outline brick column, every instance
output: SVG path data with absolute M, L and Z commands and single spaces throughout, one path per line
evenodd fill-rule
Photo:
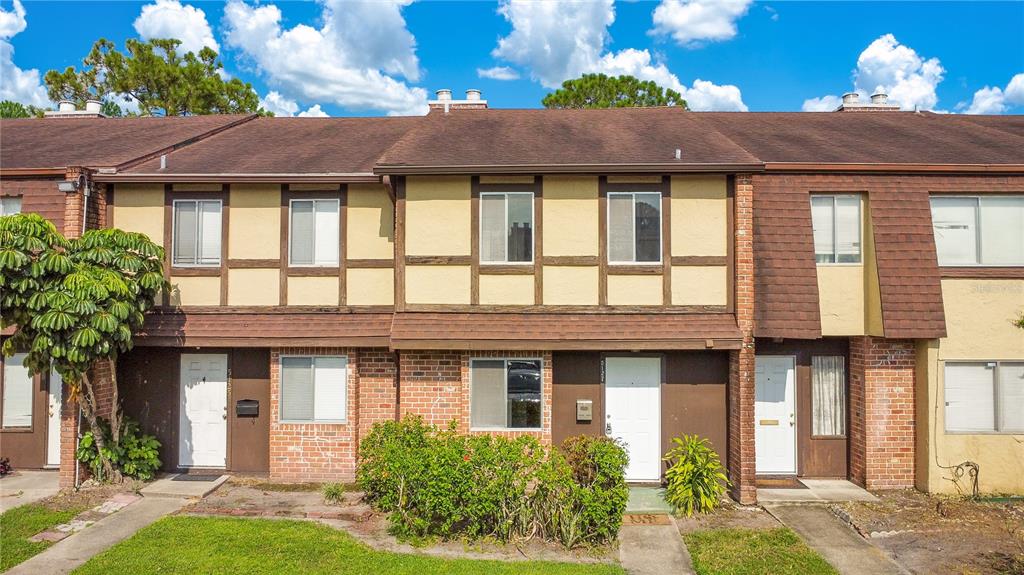
M 869 489 L 896 489 L 913 487 L 915 479 L 915 343 L 910 340 L 896 340 L 865 336 L 850 338 L 850 476 L 854 482 Z
M 358 370 L 359 386 L 359 439 L 365 437 L 376 422 L 394 420 L 396 415 L 396 375 L 397 367 L 394 354 L 385 349 L 360 350 Z
M 728 474 L 732 483 L 731 494 L 739 503 L 750 504 L 756 503 L 754 426 L 755 374 L 755 350 L 753 333 L 754 293 L 753 221 L 752 217 L 753 185 L 752 177 L 748 174 L 735 175 L 734 194 L 734 211 L 735 311 L 742 338 L 742 349 L 730 352 L 730 365 L 728 399 L 729 407 L 729 435 L 727 461 Z
M 62 390 L 60 457 L 59 484 L 61 488 L 71 487 L 75 486 L 75 466 L 76 458 L 75 454 L 78 443 L 79 420 L 78 416 L 79 406 L 78 401 L 69 401 L 69 386 L 65 384 Z M 96 399 L 98 416 L 109 419 L 110 410 L 113 400 L 113 392 L 111 376 L 108 363 L 104 362 L 91 370 L 90 375 Z M 85 481 L 90 475 L 88 468 L 84 466 L 79 466 L 79 480 Z M 88 421 L 82 416 L 81 421 L 81 429 L 83 433 L 90 430 Z

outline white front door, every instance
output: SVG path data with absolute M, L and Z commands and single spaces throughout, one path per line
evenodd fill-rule
M 760 474 L 796 474 L 796 464 L 795 358 L 791 356 L 757 356 L 755 375 L 755 430 L 756 472 Z
M 657 357 L 607 357 L 605 361 L 605 389 L 606 435 L 620 439 L 625 443 L 629 456 L 629 462 L 626 472 L 626 481 L 659 482 L 661 473 L 661 431 L 660 427 L 661 359 Z
M 61 419 L 62 395 L 63 384 L 61 376 L 55 371 L 51 371 L 49 380 L 48 401 L 47 453 L 46 466 L 60 466 Z
M 180 381 L 179 465 L 183 467 L 226 467 L 227 428 L 227 356 L 222 354 L 181 354 Z

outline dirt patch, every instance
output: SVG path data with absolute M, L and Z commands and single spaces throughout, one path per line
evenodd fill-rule
M 758 530 L 779 528 L 781 525 L 776 519 L 759 507 L 741 506 L 730 501 L 709 514 L 700 514 L 689 517 L 676 517 L 675 521 L 681 533 L 686 533 L 704 530 L 737 528 Z
M 915 573 L 977 574 L 982 575 L 1001 573 L 1024 574 L 1024 503 L 989 503 L 925 494 L 912 490 L 875 493 L 881 500 L 876 503 L 847 503 L 834 506 L 862 535 L 887 552 L 906 568 Z
M 53 496 L 38 501 L 37 503 L 55 511 L 76 510 L 88 509 L 100 505 L 118 493 L 137 493 L 145 484 L 141 482 L 127 481 L 121 484 L 111 485 L 86 485 L 77 490 L 71 489 L 65 489 Z

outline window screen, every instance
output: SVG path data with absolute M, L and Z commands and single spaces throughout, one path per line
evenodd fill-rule
M 939 264 L 948 266 L 969 265 L 1015 266 L 1024 265 L 1024 196 L 1015 195 L 967 196 L 932 196 L 931 201 L 933 228 Z
M 946 429 L 950 431 L 995 431 L 995 382 L 996 364 L 989 362 L 975 363 L 947 363 L 945 367 L 945 407 Z
M 999 389 L 1000 419 L 1000 430 L 1006 432 L 1024 433 L 1024 362 L 1000 362 L 999 367 Z
M 861 230 L 860 197 L 855 195 L 816 195 L 811 197 L 811 212 L 816 262 L 821 263 L 859 263 L 861 259 Z
M 20 353 L 3 359 L 3 400 L 2 427 L 6 428 L 21 427 L 28 427 L 32 426 L 33 390 L 33 379 L 30 375 L 28 369 L 23 364 L 26 354 Z
M 319 200 L 292 200 L 290 204 L 291 208 L 289 238 L 290 243 L 289 250 L 290 266 L 336 266 L 339 262 L 340 219 L 339 215 L 340 203 L 338 199 L 321 199 Z
M 475 428 L 540 428 L 542 417 L 542 401 L 541 362 L 537 360 L 503 359 L 482 359 L 471 361 L 471 426 Z
M 281 412 L 280 419 L 284 421 L 342 421 L 346 420 L 347 394 L 347 359 L 343 357 L 324 356 L 312 357 L 288 357 L 281 357 Z
M 221 200 L 184 200 L 174 202 L 173 253 L 173 264 L 185 266 L 213 266 L 220 265 L 221 257 Z
M 621 193 L 608 193 L 608 257 L 610 262 L 619 263 L 655 263 L 661 261 L 661 194 L 656 192 L 635 192 Z
M 481 193 L 480 198 L 480 262 L 497 263 L 512 263 L 533 262 L 533 194 L 526 192 L 510 192 L 508 193 Z
M 0 216 L 11 215 L 21 213 L 22 199 L 20 196 L 6 196 L 1 198 L 0 199 Z
M 845 436 L 846 409 L 845 360 L 844 356 L 813 356 L 812 361 L 812 434 L 816 436 Z

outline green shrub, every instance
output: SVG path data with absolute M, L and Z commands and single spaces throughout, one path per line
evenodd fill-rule
M 347 488 L 347 486 L 343 483 L 326 483 L 321 487 L 321 492 L 326 502 L 335 504 L 343 502 Z
M 104 454 L 123 475 L 145 481 L 152 479 L 161 465 L 159 457 L 160 442 L 153 436 L 142 433 L 139 423 L 127 418 L 123 419 L 121 427 L 121 438 L 116 446 L 112 440 L 109 423 L 104 418 L 99 418 L 100 427 L 104 435 L 105 443 Z M 103 465 L 91 431 L 84 434 L 79 443 L 76 457 L 90 468 L 94 477 L 101 482 L 111 479 L 103 476 Z
M 584 438 L 565 443 L 566 454 L 542 446 L 534 437 L 509 438 L 487 434 L 466 435 L 425 424 L 420 417 L 410 416 L 401 421 L 377 423 L 361 443 L 357 482 L 375 508 L 389 513 L 393 533 L 402 537 L 493 537 L 502 541 L 538 535 L 560 541 L 568 547 L 611 540 L 616 536 L 628 494 L 623 477 L 627 459 L 624 448 L 609 440 Z
M 708 513 L 718 506 L 729 482 L 722 469 L 718 454 L 712 449 L 707 440 L 694 435 L 685 435 L 672 439 L 675 446 L 662 458 L 670 464 L 666 474 L 666 500 L 680 513 L 690 516 L 695 512 Z

